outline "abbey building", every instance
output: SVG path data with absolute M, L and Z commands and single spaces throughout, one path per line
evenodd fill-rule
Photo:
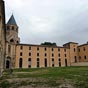
M 21 44 L 20 42 L 20 38 L 18 36 L 19 29 L 17 28 L 19 28 L 17 24 L 13 15 L 12 15 L 7 23 L 5 23 L 5 10 L 4 1 L 2 0 L 0 0 L 0 69 L 9 68 L 29 68 L 46 67 L 58 67 L 71 66 L 84 65 L 81 63 L 85 63 L 83 64 L 88 65 L 88 43 L 81 45 L 77 44 L 79 43 L 71 42 L 67 43 L 62 46 L 58 46 L 44 45 L 38 45 L 32 44 L 34 45 L 28 44 Z

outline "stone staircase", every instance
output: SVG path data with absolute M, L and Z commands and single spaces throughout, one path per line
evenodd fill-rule
M 88 66 L 88 62 L 78 62 L 76 63 L 71 63 L 71 66 Z

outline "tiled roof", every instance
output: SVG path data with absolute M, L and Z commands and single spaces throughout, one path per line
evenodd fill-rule
M 13 15 L 12 13 L 12 15 L 7 23 L 7 25 L 17 25 L 17 24 Z

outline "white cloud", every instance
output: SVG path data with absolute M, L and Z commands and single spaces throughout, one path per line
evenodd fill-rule
M 80 30 L 81 30 L 85 31 L 88 27 L 87 23 L 88 23 L 88 4 L 88 0 L 6 0 L 6 16 L 8 20 L 12 12 L 15 16 L 17 22 L 20 28 L 19 30 L 20 32 L 19 34 L 23 42 L 32 43 L 40 43 L 44 41 L 49 41 L 58 42 L 56 43 L 60 44 L 71 41 L 71 39 L 75 41 L 81 42 L 85 42 L 82 40 L 88 40 L 84 38 L 86 37 L 81 36 L 83 38 L 78 37 L 79 35 L 83 35 L 85 36 L 85 32 L 81 32 Z M 77 35 L 76 31 L 79 30 L 78 35 Z M 87 35 L 86 36 L 87 38 Z

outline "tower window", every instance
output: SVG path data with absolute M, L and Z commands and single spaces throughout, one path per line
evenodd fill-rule
M 16 42 L 19 43 L 19 41 Z
M 9 28 L 11 27 L 7 26 L 7 30 L 11 29 Z
M 14 42 L 13 38 L 12 40 L 11 38 L 10 42 Z
M 12 30 L 14 30 L 14 26 L 12 26 Z

